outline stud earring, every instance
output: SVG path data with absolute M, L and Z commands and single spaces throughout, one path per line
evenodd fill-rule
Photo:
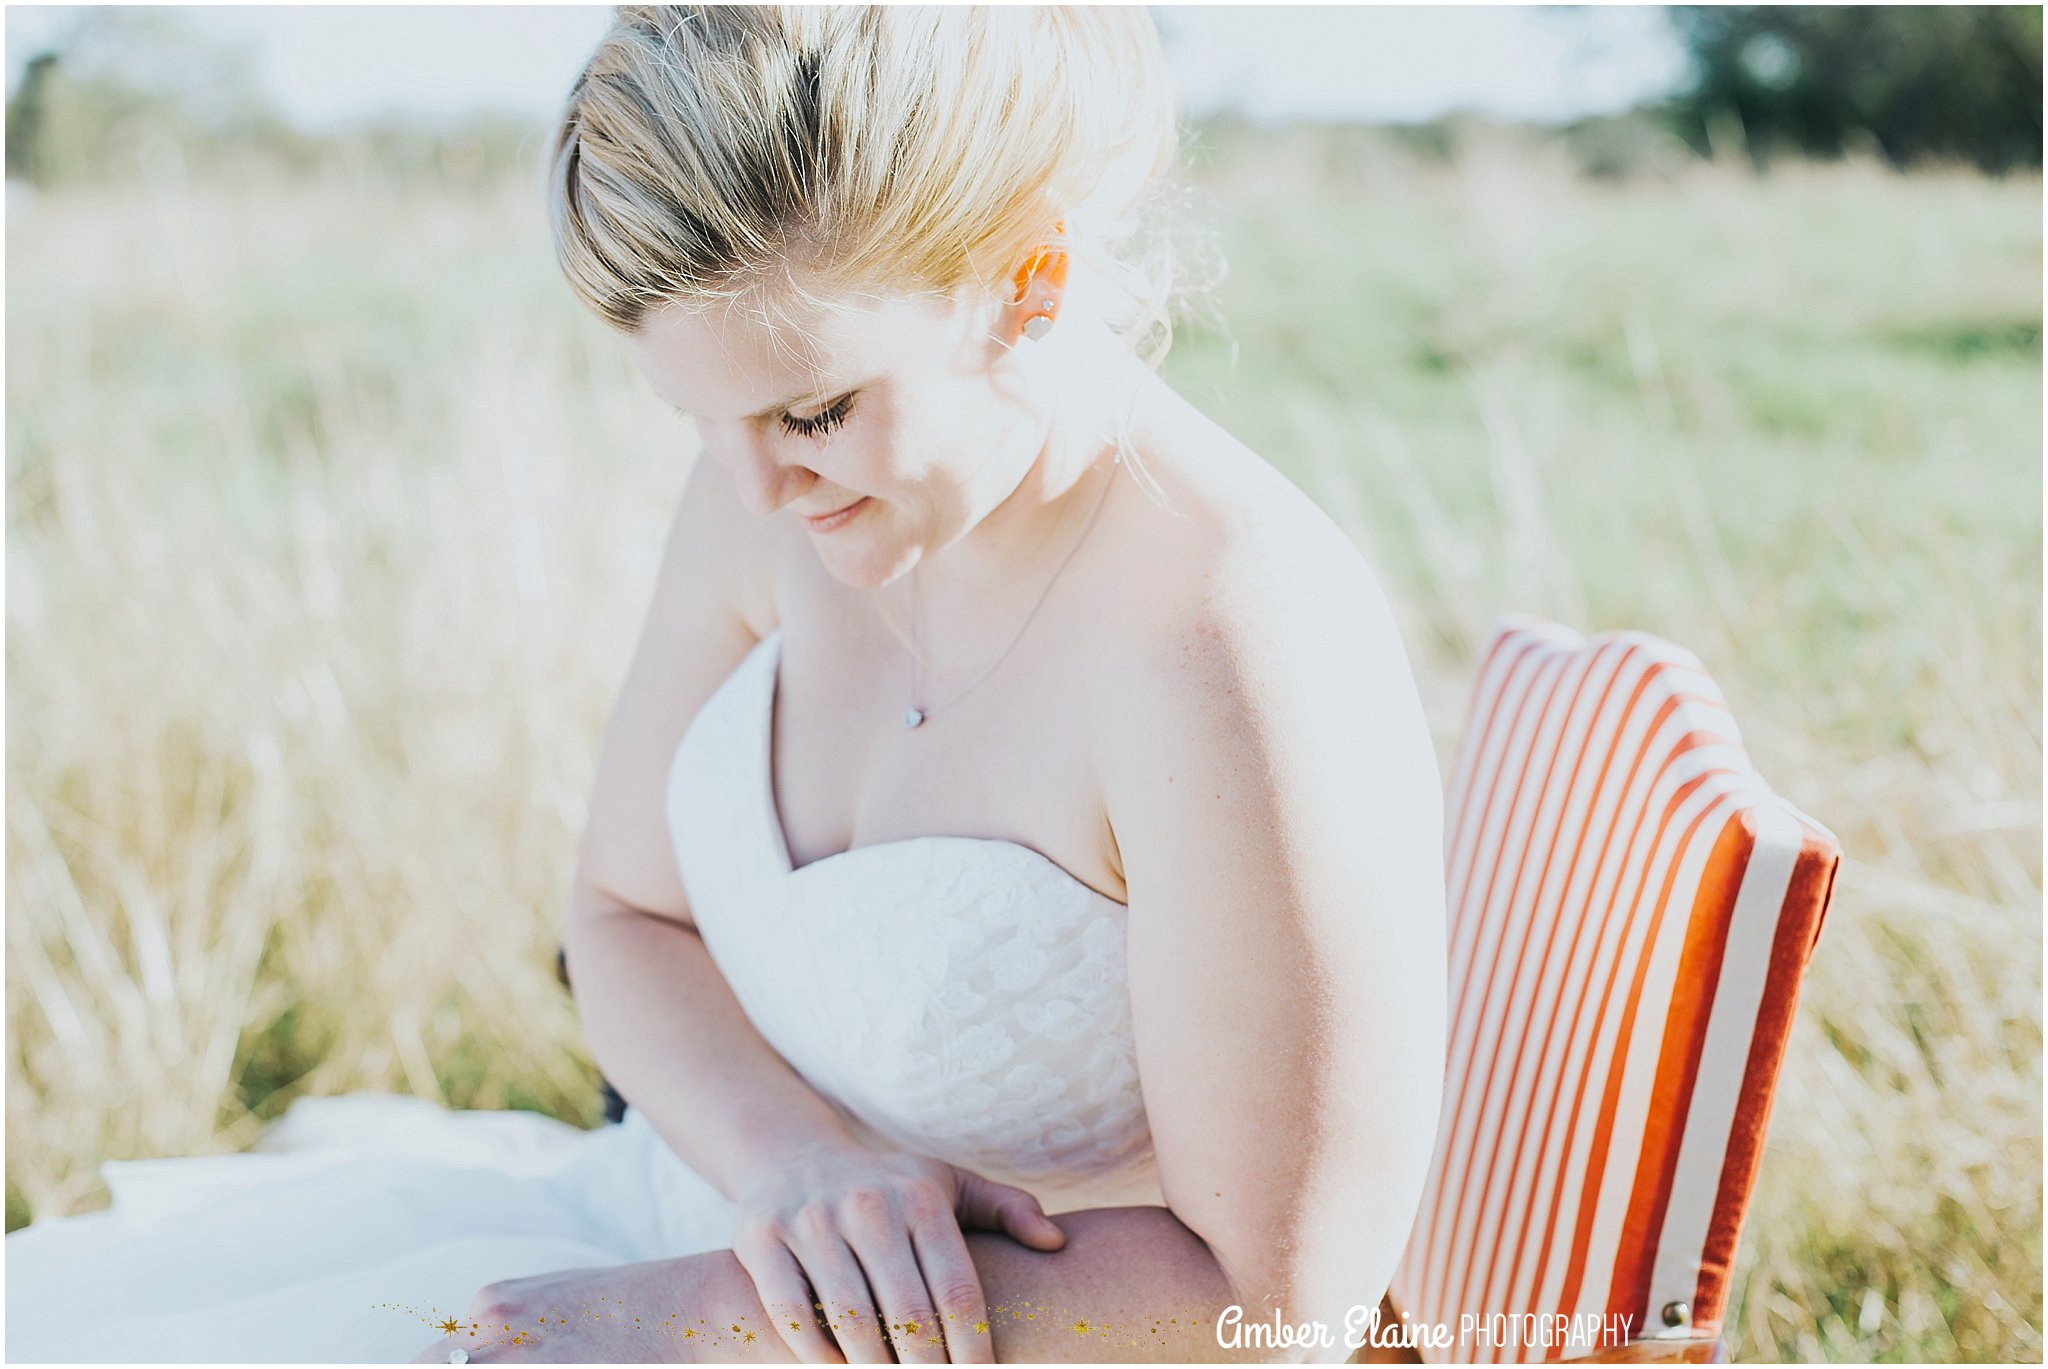
M 1054 307 L 1054 301 L 1048 298 L 1041 301 L 1041 308 L 1044 312 L 1032 316 L 1024 322 L 1024 334 L 1033 341 L 1042 339 L 1049 331 L 1054 321 L 1052 311 Z

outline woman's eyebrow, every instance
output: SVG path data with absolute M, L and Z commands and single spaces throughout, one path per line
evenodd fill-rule
M 816 402 L 843 394 L 857 387 L 836 385 L 785 400 L 748 417 L 745 421 L 768 418 L 794 407 Z M 668 405 L 678 413 L 686 414 L 690 411 L 670 401 Z
M 814 391 L 785 400 L 751 416 L 756 419 L 771 417 L 792 408 L 818 402 L 835 396 L 844 391 L 835 387 Z

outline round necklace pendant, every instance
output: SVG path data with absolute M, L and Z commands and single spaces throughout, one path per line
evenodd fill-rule
M 923 712 L 916 708 L 907 708 L 903 716 L 903 724 L 906 729 L 914 728 L 920 725 L 925 716 Z

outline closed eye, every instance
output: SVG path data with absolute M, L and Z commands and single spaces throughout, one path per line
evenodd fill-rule
M 820 436 L 837 428 L 844 422 L 853 404 L 854 395 L 850 393 L 841 398 L 826 410 L 814 416 L 803 418 L 797 418 L 785 413 L 781 417 L 782 427 L 793 435 L 813 437 Z

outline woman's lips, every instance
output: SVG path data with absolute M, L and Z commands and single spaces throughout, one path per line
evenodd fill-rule
M 850 505 L 836 512 L 816 517 L 806 517 L 804 521 L 811 530 L 819 532 L 831 531 L 848 521 L 869 502 L 869 497 L 864 496 Z

